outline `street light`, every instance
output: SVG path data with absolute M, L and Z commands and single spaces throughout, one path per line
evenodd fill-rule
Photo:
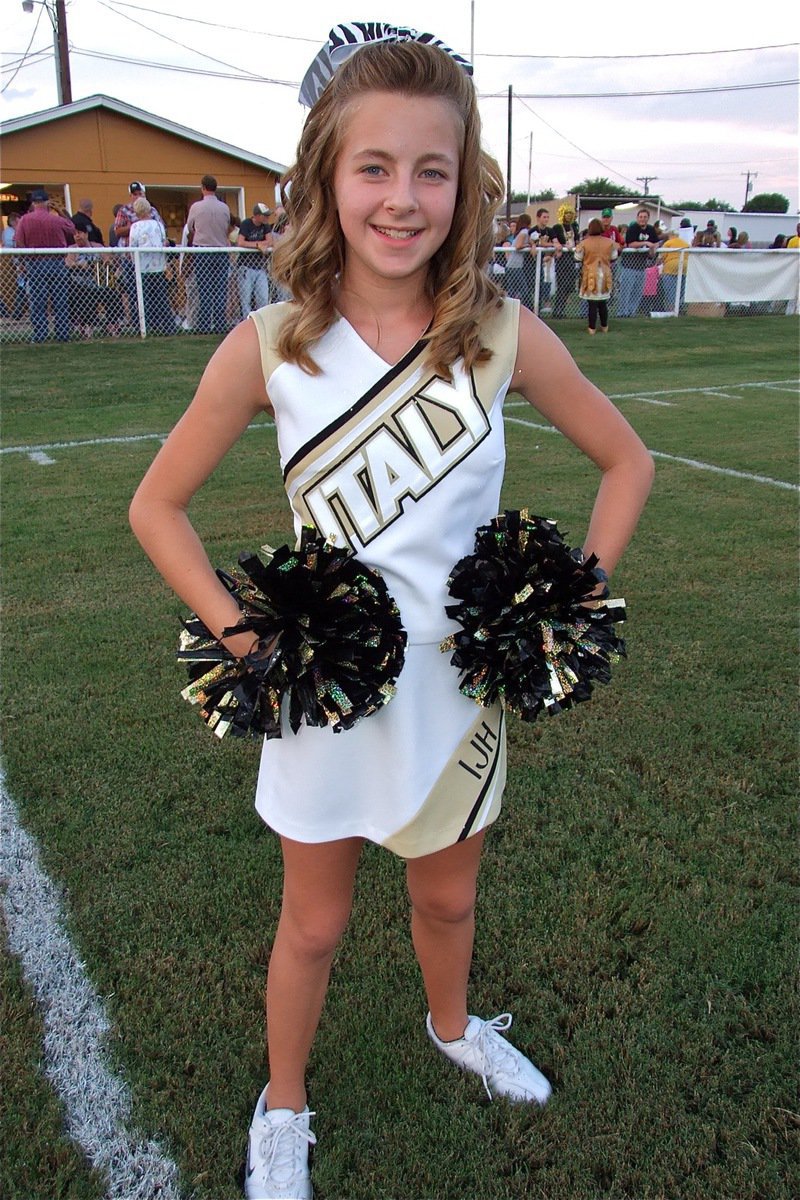
M 22 10 L 27 13 L 32 13 L 35 4 L 41 4 L 47 12 L 53 31 L 59 105 L 72 103 L 72 96 L 66 22 L 65 0 L 22 0 Z

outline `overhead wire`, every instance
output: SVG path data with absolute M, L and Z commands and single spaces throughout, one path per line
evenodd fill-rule
M 297 35 L 280 34 L 276 32 L 256 30 L 208 21 L 194 17 L 190 17 L 180 13 L 174 13 L 123 2 L 125 0 L 109 0 L 116 6 L 126 8 L 187 22 L 235 32 L 239 32 L 257 36 L 302 42 L 314 45 L 320 45 L 320 38 L 310 38 Z
M 117 10 L 103 0 L 99 0 L 100 5 L 117 16 L 128 21 L 154 35 L 182 48 L 207 60 L 243 73 L 244 75 L 257 77 L 254 73 L 238 65 L 219 59 L 158 31 L 150 27 L 130 16 Z
M 751 52 L 774 49 L 796 48 L 798 43 L 791 43 L 709 50 L 702 50 L 675 52 L 652 52 L 636 55 L 539 55 L 514 52 L 477 52 L 475 57 L 527 59 L 543 61 L 610 61 L 702 56 Z
M 25 62 L 34 40 L 38 29 L 44 6 L 39 11 L 32 35 L 27 48 L 23 54 L 13 74 L 6 84 L 0 90 L 0 94 L 5 92 L 11 86 Z
M 612 92 L 549 93 L 512 92 L 515 97 L 521 99 L 546 100 L 555 99 L 596 99 L 629 98 L 687 95 L 717 93 L 764 89 L 788 86 L 797 86 L 800 82 L 800 78 L 792 79 L 728 85 L 717 85 L 709 87 L 691 88 L 678 88 L 659 90 L 643 90 Z M 479 99 L 506 99 L 507 91 L 501 92 L 479 93 Z
M 194 75 L 245 82 L 271 84 L 297 89 L 300 85 L 298 81 L 259 76 L 251 73 L 243 74 L 215 71 L 207 68 L 183 66 L 94 51 L 73 45 L 70 49 L 71 54 L 86 57 Z

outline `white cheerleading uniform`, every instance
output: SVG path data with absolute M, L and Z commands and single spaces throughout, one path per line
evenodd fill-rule
M 473 552 L 475 530 L 498 513 L 505 461 L 502 408 L 517 353 L 518 301 L 506 300 L 486 317 L 481 339 L 494 356 L 468 373 L 456 363 L 451 384 L 425 367 L 425 343 L 419 343 L 393 367 L 380 358 L 341 316 L 311 350 L 322 372 L 314 377 L 278 358 L 273 344 L 290 305 L 273 305 L 250 314 L 258 332 L 265 382 L 275 415 L 281 465 L 297 536 L 309 523 L 382 573 L 409 637 L 395 697 L 383 708 L 343 733 L 303 725 L 296 736 L 285 726 L 282 738 L 264 741 L 255 804 L 266 823 L 281 835 L 307 844 L 363 836 L 408 859 L 440 850 L 485 828 L 499 813 L 505 779 L 505 727 L 500 705 L 485 709 L 459 694 L 459 672 L 439 649 L 440 641 L 459 627 L 446 617 L 447 579 L 455 562 Z

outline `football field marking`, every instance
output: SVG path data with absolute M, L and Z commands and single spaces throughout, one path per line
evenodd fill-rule
M 754 473 L 741 471 L 733 468 L 728 468 L 688 458 L 654 450 L 648 450 L 652 457 L 675 462 L 696 469 L 738 478 L 787 490 L 800 491 L 800 485 L 795 484 Z M 560 433 L 555 427 L 536 423 L 515 417 L 506 417 L 506 422 L 544 432 L 553 433 Z
M 46 1074 L 64 1106 L 68 1135 L 81 1147 L 92 1165 L 106 1175 L 108 1200 L 180 1200 L 177 1166 L 153 1140 L 143 1140 L 127 1126 L 131 1115 L 131 1097 L 127 1083 L 110 1069 L 104 1043 L 111 1027 L 107 1014 L 66 931 L 59 889 L 41 867 L 36 842 L 22 827 L 0 767 L 0 877 L 6 888 L 2 903 L 11 953 L 18 957 L 44 1023 L 44 1062 Z

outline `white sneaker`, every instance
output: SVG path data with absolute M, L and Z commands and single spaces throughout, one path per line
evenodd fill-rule
M 306 1108 L 299 1114 L 290 1109 L 266 1110 L 266 1088 L 258 1100 L 249 1131 L 247 1158 L 245 1169 L 245 1200 L 314 1200 L 308 1161 L 309 1145 L 316 1144 L 316 1137 L 310 1129 L 310 1118 L 314 1115 Z
M 460 1068 L 480 1075 L 489 1098 L 503 1096 L 516 1103 L 535 1103 L 542 1106 L 547 1103 L 552 1091 L 549 1081 L 527 1058 L 501 1035 L 500 1031 L 509 1029 L 513 1021 L 510 1013 L 505 1013 L 486 1021 L 470 1015 L 463 1037 L 450 1042 L 442 1041 L 436 1033 L 429 1012 L 426 1023 L 428 1033 L 435 1046 Z

